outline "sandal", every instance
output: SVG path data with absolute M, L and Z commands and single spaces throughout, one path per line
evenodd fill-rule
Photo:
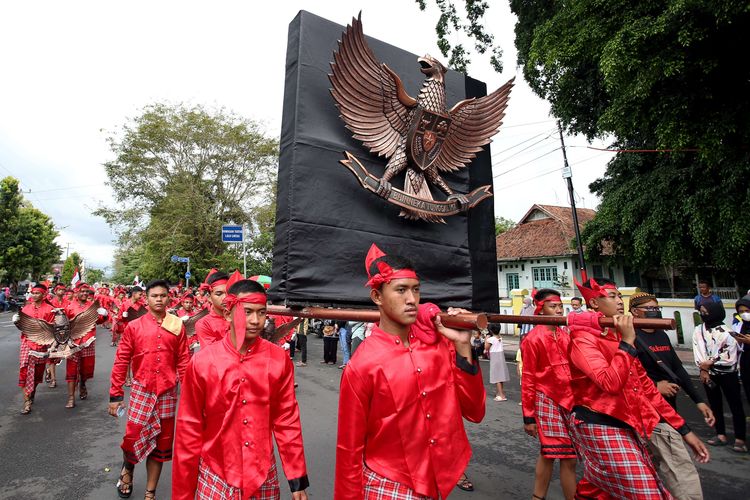
M 746 453 L 749 451 L 748 450 L 747 446 L 743 443 L 744 444 L 739 444 L 735 442 L 735 443 L 731 448 L 732 451 L 738 453 Z
M 72 396 L 68 396 L 68 398 L 65 408 L 70 409 L 75 408 L 75 397 L 73 394 Z
M 57 386 L 56 380 L 53 380 L 49 382 L 48 387 L 51 388 L 56 388 Z
M 456 486 L 460 489 L 464 491 L 474 491 L 474 487 L 472 482 L 470 481 L 465 473 L 463 473 L 456 484 Z
M 133 477 L 133 471 L 123 467 L 120 474 L 118 482 L 116 486 L 117 491 L 120 498 L 128 498 L 132 495 Z M 129 477 L 129 481 L 124 480 L 127 477 Z M 125 487 L 123 491 L 123 487 Z
M 156 490 L 145 490 L 144 500 L 154 500 L 156 499 L 155 494 Z
M 24 401 L 23 408 L 20 413 L 23 415 L 27 415 L 28 414 L 32 411 L 32 407 L 33 401 L 31 398 L 25 398 Z
M 710 439 L 706 441 L 706 443 L 712 446 L 724 446 L 728 444 L 726 437 L 724 440 L 720 439 L 717 437 Z
M 86 400 L 88 395 L 87 387 L 85 385 L 81 385 L 79 391 L 79 396 L 80 400 Z

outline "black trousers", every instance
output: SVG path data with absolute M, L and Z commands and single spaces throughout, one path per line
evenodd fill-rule
M 750 345 L 745 345 L 745 351 L 741 354 L 739 363 L 741 380 L 747 400 L 750 402 Z
M 301 362 L 306 364 L 307 360 L 307 335 L 298 335 L 296 339 L 297 345 L 299 347 L 301 354 Z
M 338 338 L 330 337 L 323 337 L 324 347 L 324 362 L 329 363 L 336 364 L 337 360 L 337 356 Z
M 292 359 L 294 359 L 296 351 L 296 339 L 289 342 L 290 347 L 289 352 L 291 360 Z
M 746 427 L 745 414 L 741 397 L 740 382 L 737 372 L 733 373 L 710 375 L 710 379 L 717 385 L 714 388 L 704 385 L 709 403 L 716 419 L 715 428 L 717 434 L 726 434 L 725 422 L 723 408 L 722 394 L 726 399 L 732 414 L 733 425 L 735 438 L 744 441 L 746 438 Z

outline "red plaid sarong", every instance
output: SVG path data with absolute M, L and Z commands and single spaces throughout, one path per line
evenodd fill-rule
M 553 400 L 542 392 L 536 391 L 535 414 L 539 439 L 541 447 L 541 452 L 544 457 L 550 459 L 573 459 L 577 457 L 570 437 L 569 414 Z
M 363 466 L 364 476 L 364 496 L 363 500 L 434 500 L 429 497 L 419 495 L 410 488 L 404 485 L 381 476 L 366 466 Z
M 66 381 L 80 381 L 84 382 L 89 379 L 93 378 L 95 367 L 95 336 L 89 341 L 92 342 L 71 356 L 66 361 Z
M 577 485 L 576 499 L 600 498 L 605 497 L 604 492 L 611 498 L 627 500 L 636 498 L 640 500 L 673 500 L 672 496 L 666 489 L 659 478 L 652 462 L 645 444 L 632 429 L 623 429 L 610 426 L 584 423 L 576 420 L 573 415 L 571 426 L 571 434 L 584 469 L 583 477 Z
M 128 409 L 126 431 L 121 447 L 130 463 L 137 463 L 153 453 L 153 458 L 159 461 L 170 460 L 172 455 L 172 445 L 174 426 L 177 404 L 177 394 L 176 386 L 160 395 L 146 391 L 141 384 L 134 380 L 131 388 Z
M 42 382 L 46 363 L 44 359 L 30 354 L 31 349 L 26 339 L 22 337 L 19 352 L 19 379 L 18 386 L 22 387 L 26 396 L 30 396 L 35 390 L 36 385 Z
M 241 488 L 228 485 L 221 477 L 216 474 L 200 460 L 199 465 L 199 469 L 198 484 L 196 494 L 196 500 L 242 500 Z M 276 464 L 274 459 L 265 481 L 255 493 L 251 496 L 249 500 L 280 500 L 280 489 Z

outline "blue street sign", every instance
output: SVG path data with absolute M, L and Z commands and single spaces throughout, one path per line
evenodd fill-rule
M 172 255 L 170 260 L 174 263 L 185 263 L 189 262 L 189 258 L 187 257 L 182 257 L 174 255 Z
M 185 273 L 185 279 L 189 279 L 191 278 L 191 274 L 189 271 Z
M 178 262 L 179 262 L 179 257 L 175 255 L 172 255 L 171 258 L 171 262 L 175 263 Z
M 243 230 L 241 225 L 222 225 L 222 242 L 233 243 L 239 243 L 243 242 Z

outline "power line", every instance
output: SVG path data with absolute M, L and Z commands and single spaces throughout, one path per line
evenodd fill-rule
M 80 185 L 49 189 L 39 190 L 33 191 L 36 193 L 42 193 L 56 191 L 79 189 L 91 187 L 97 187 L 104 186 L 104 183 L 98 183 L 96 184 Z
M 521 127 L 534 125 L 553 122 L 556 121 L 553 119 L 549 119 L 551 120 L 546 120 L 534 122 L 530 122 L 521 124 L 502 126 L 503 129 Z
M 552 137 L 554 132 L 546 134 L 546 136 L 540 139 L 520 150 L 515 152 L 504 158 L 500 159 L 494 160 L 499 163 L 505 162 L 510 159 L 522 154 L 523 153 L 534 149 L 541 143 Z
M 491 155 L 493 158 L 497 156 L 513 149 L 528 142 L 537 138 L 545 134 L 548 134 L 552 131 L 546 130 L 531 137 L 525 140 L 515 144 L 503 150 L 497 152 Z
M 497 174 L 492 177 L 496 178 L 529 164 L 539 159 L 555 152 L 556 151 L 561 149 L 559 146 L 554 149 L 536 157 L 533 159 L 511 168 Z
M 512 184 L 506 185 L 502 187 L 494 190 L 496 192 L 510 188 L 520 184 L 525 183 L 550 174 L 555 172 L 559 172 L 561 170 L 559 167 L 555 167 L 554 169 L 541 173 L 535 176 L 529 177 Z

